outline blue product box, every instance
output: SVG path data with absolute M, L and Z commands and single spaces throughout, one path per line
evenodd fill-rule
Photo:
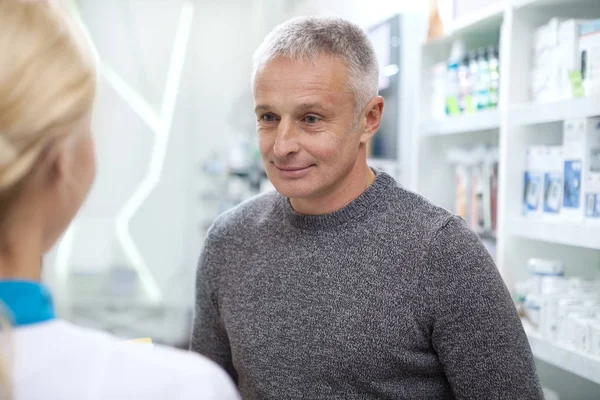
M 542 188 L 542 182 L 540 174 L 533 174 L 526 171 L 524 174 L 524 183 L 523 206 L 523 211 L 525 214 L 533 212 L 538 210 L 539 204 L 540 195 Z
M 564 197 L 563 206 L 566 208 L 573 208 L 578 209 L 580 206 L 580 198 L 582 187 L 582 162 L 579 160 L 566 160 L 564 166 L 564 191 L 563 195 Z
M 562 197 L 563 183 L 561 174 L 546 173 L 544 179 L 545 183 L 544 188 L 544 213 L 557 214 L 560 212 L 562 201 Z

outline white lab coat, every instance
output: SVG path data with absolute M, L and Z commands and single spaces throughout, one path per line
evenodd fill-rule
M 239 398 L 231 379 L 211 361 L 198 355 L 161 346 L 152 346 L 123 342 L 105 333 L 79 327 L 60 320 L 14 328 L 11 341 L 14 347 L 13 378 L 14 400 L 138 400 L 235 400 Z

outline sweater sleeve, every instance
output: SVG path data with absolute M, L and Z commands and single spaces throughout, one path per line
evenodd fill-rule
M 237 382 L 237 376 L 233 367 L 231 350 L 227 333 L 219 312 L 217 290 L 217 281 L 214 277 L 213 270 L 215 266 L 211 257 L 212 245 L 209 234 L 202 250 L 197 268 L 195 302 L 195 314 L 192 332 L 191 349 L 209 358 L 225 369 L 235 382 Z
M 432 323 L 431 340 L 448 380 L 457 399 L 544 399 L 529 343 L 509 293 L 491 257 L 475 233 L 469 230 L 463 220 L 453 216 L 438 231 L 430 244 L 427 286 L 428 297 L 427 301 Z

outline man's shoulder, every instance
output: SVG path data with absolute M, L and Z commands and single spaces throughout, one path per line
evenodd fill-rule
M 278 212 L 280 203 L 284 199 L 275 191 L 270 191 L 255 196 L 245 201 L 222 214 L 215 220 L 209 231 L 209 236 L 215 238 L 238 234 L 241 232 L 248 232 L 254 227 L 261 225 L 275 218 Z
M 457 216 L 428 199 L 422 195 L 407 189 L 396 183 L 389 188 L 389 192 L 388 201 L 386 205 L 386 218 L 389 222 L 401 226 L 404 230 L 408 227 L 424 234 L 428 233 L 433 234 Z

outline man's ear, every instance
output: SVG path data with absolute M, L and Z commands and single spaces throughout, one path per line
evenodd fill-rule
M 383 115 L 384 101 L 383 97 L 377 96 L 371 100 L 365 108 L 362 116 L 364 123 L 361 135 L 361 143 L 366 143 L 374 136 L 378 129 L 380 125 L 382 116 Z

